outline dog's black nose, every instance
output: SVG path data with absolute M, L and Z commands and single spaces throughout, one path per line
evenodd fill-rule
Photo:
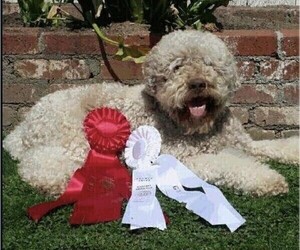
M 189 80 L 188 87 L 189 85 L 189 89 L 197 90 L 201 90 L 206 88 L 206 84 L 203 80 L 199 79 L 194 79 L 190 81 Z

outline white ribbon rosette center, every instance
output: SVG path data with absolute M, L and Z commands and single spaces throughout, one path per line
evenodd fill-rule
M 125 155 L 125 160 L 128 166 L 133 168 L 132 195 L 126 208 L 122 223 L 131 225 L 129 229 L 134 229 L 146 227 L 156 227 L 162 230 L 166 229 L 166 225 L 162 210 L 155 194 L 157 185 L 163 194 L 182 203 L 186 203 L 186 208 L 206 220 L 212 225 L 219 225 L 224 224 L 233 232 L 243 224 L 245 220 L 231 205 L 217 187 L 207 183 L 198 177 L 172 155 L 159 155 L 161 146 L 161 138 L 159 133 L 153 126 L 142 126 L 133 131 L 126 144 Z M 186 191 L 183 186 L 190 188 L 196 188 L 201 187 L 205 192 L 197 191 Z
M 132 133 L 129 137 L 126 143 L 125 156 L 126 164 L 130 167 L 134 169 L 150 167 L 154 161 L 158 158 L 160 152 L 161 144 L 161 137 L 159 132 L 155 128 L 150 126 L 145 125 L 141 126 L 134 131 Z

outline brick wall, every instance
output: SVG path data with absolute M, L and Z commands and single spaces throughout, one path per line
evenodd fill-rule
M 102 47 L 93 31 L 79 31 L 75 32 L 57 31 L 52 31 L 39 28 L 12 28 L 4 27 L 3 34 L 3 123 L 4 130 L 10 130 L 21 120 L 24 113 L 41 97 L 53 91 L 77 85 L 98 83 L 104 80 L 120 79 L 126 84 L 135 84 L 142 80 L 141 66 L 130 62 L 120 62 L 112 59 L 115 48 L 106 45 Z M 281 30 L 276 32 L 268 30 L 247 31 L 243 30 L 237 31 L 229 30 L 218 34 L 228 45 L 236 57 L 242 80 L 242 86 L 233 97 L 231 107 L 233 111 L 241 120 L 251 135 L 256 139 L 282 137 L 298 134 L 299 122 L 298 118 L 299 90 L 299 37 L 298 30 Z M 127 43 L 152 47 L 159 39 L 158 35 L 149 35 L 146 31 L 135 35 L 131 35 L 126 38 Z M 106 52 L 106 60 L 100 55 Z

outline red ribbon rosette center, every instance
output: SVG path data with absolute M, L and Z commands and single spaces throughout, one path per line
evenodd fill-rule
M 101 135 L 102 136 L 106 138 L 114 137 L 117 133 L 118 131 L 118 127 L 113 123 L 109 121 L 103 121 L 96 125 L 96 128 Z
M 125 116 L 119 112 L 113 109 L 105 108 L 100 108 L 102 109 L 97 109 L 89 113 L 85 119 L 84 124 L 84 128 L 86 136 L 91 148 L 96 150 L 98 152 L 104 152 L 115 153 L 122 150 L 125 146 L 125 144 L 130 134 L 130 126 Z
M 42 203 L 29 208 L 27 213 L 31 219 L 38 221 L 46 214 L 55 208 L 64 205 L 75 203 L 74 210 L 70 219 L 70 224 L 88 224 L 116 220 L 121 217 L 122 200 L 130 198 L 130 192 L 131 178 L 127 170 L 121 163 L 118 158 L 117 153 L 124 149 L 127 140 L 130 134 L 130 126 L 125 116 L 116 110 L 109 108 L 99 108 L 89 112 L 83 123 L 85 133 L 91 148 L 83 166 L 75 172 L 68 184 L 65 192 L 55 201 Z

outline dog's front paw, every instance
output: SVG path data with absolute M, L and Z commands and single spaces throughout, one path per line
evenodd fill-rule
M 264 169 L 263 171 L 255 173 L 254 176 L 255 177 L 252 181 L 250 177 L 248 182 L 252 182 L 254 183 L 249 183 L 249 188 L 245 191 L 255 196 L 261 196 L 265 195 L 270 196 L 275 196 L 275 195 L 287 193 L 289 191 L 288 184 L 283 176 L 278 173 L 274 170 L 270 169 Z
M 219 186 L 224 186 L 235 189 L 235 191 L 256 196 L 269 195 L 276 195 L 289 192 L 288 185 L 284 177 L 266 165 L 259 162 L 253 157 L 247 155 L 239 151 L 235 150 L 233 151 L 223 151 L 217 154 L 206 154 L 200 155 L 186 159 L 187 166 L 191 168 L 192 171 L 204 180 Z

